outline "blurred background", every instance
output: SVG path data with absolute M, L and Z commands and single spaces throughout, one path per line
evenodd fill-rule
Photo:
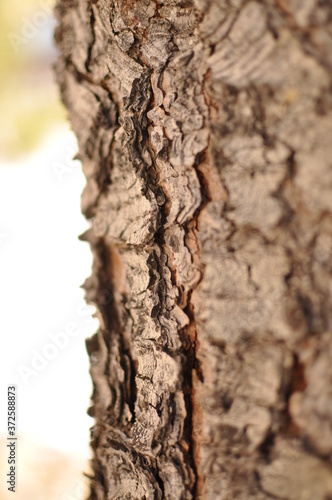
M 54 2 L 47 0 L 1 0 L 0 7 L 0 281 L 0 330 L 1 409 L 0 422 L 0 499 L 13 498 L 13 493 L 7 491 L 6 475 L 8 471 L 7 430 L 7 386 L 16 384 L 17 388 L 17 491 L 14 498 L 21 500 L 77 500 L 86 498 L 86 483 L 83 472 L 89 473 L 89 429 L 94 423 L 86 413 L 92 390 L 84 338 L 92 335 L 97 327 L 97 321 L 93 318 L 94 308 L 85 304 L 81 285 L 91 272 L 91 255 L 88 245 L 79 241 L 77 236 L 87 229 L 88 224 L 80 213 L 80 195 L 85 183 L 80 163 L 72 159 L 77 151 L 77 145 L 60 100 L 52 69 L 57 54 L 53 41 L 55 22 L 53 14 Z

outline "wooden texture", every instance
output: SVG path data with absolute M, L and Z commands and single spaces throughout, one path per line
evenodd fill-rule
M 59 22 L 55 37 L 61 52 L 56 70 L 62 96 L 79 143 L 79 154 L 87 181 L 82 197 L 82 211 L 91 222 L 91 228 L 83 237 L 90 242 L 94 257 L 93 274 L 85 283 L 87 299 L 98 306 L 100 329 L 87 343 L 94 386 L 92 413 L 96 420 L 90 437 L 94 453 L 90 499 L 181 499 L 228 500 L 239 499 L 328 500 L 332 498 L 332 346 L 331 334 L 332 141 L 332 4 L 322 0 L 155 0 L 59 0 L 56 11 Z

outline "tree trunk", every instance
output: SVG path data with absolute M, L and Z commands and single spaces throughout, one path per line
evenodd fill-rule
M 84 237 L 90 242 L 94 257 L 93 274 L 85 283 L 88 301 L 97 305 L 101 329 L 87 343 L 94 386 L 92 414 L 95 419 L 91 441 L 94 454 L 90 499 L 245 499 L 327 500 L 332 498 L 332 413 L 331 268 L 332 216 L 332 6 L 330 0 L 120 0 L 59 0 L 56 11 L 60 23 L 55 36 L 61 52 L 56 73 L 79 145 L 79 156 L 88 182 L 82 196 L 82 211 L 93 223 Z

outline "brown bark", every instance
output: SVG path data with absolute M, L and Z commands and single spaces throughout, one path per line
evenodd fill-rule
M 156 0 L 60 0 L 56 11 L 60 23 L 55 36 L 61 52 L 57 67 L 58 81 L 78 143 L 87 184 L 82 196 L 82 210 L 93 226 L 84 237 L 90 242 L 94 257 L 93 275 L 85 283 L 88 300 L 97 304 L 101 330 L 87 342 L 94 385 L 92 444 L 94 452 L 90 499 L 252 499 L 327 500 L 332 498 L 332 344 L 331 340 L 332 144 L 332 2 L 313 0 Z

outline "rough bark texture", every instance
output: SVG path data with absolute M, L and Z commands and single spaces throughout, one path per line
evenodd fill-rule
M 85 284 L 88 299 L 99 307 L 100 331 L 87 342 L 94 385 L 92 414 L 97 421 L 92 430 L 94 476 L 91 480 L 91 499 L 248 499 L 327 500 L 332 498 L 332 345 L 331 337 L 332 147 L 332 4 L 322 0 L 59 0 L 56 12 L 60 23 L 55 35 L 61 52 L 56 73 L 79 145 L 79 153 L 88 182 L 82 196 L 82 211 L 93 225 L 84 237 L 90 242 L 94 256 L 93 274 Z

